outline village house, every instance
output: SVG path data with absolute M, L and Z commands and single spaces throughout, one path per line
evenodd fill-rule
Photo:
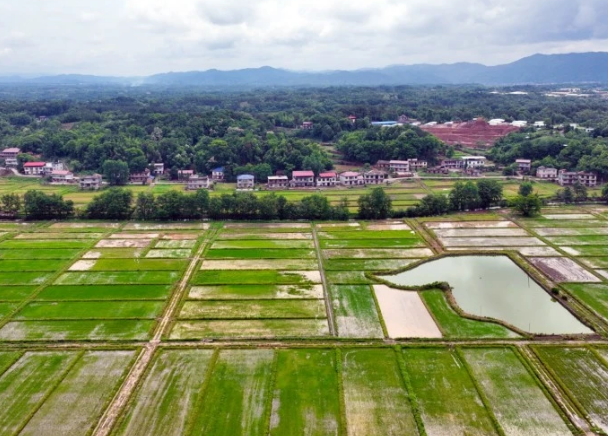
M 267 188 L 270 189 L 283 189 L 288 187 L 289 185 L 289 180 L 287 176 L 281 175 L 277 175 L 275 176 L 269 176 L 268 179 Z
M 394 160 L 390 160 L 390 169 L 391 171 L 400 173 L 401 172 L 409 172 L 410 170 L 410 165 L 409 161 Z
M 91 175 L 81 176 L 79 182 L 81 190 L 99 190 L 102 186 L 102 176 L 98 174 Z
M 291 187 L 315 187 L 315 176 L 313 171 L 293 171 L 292 174 Z
M 178 179 L 181 180 L 187 180 L 191 177 L 194 176 L 194 170 L 178 170 Z
M 541 166 L 537 168 L 536 176 L 537 178 L 549 180 L 554 180 L 557 178 L 558 174 L 558 170 L 554 168 L 544 167 L 545 166 Z
M 411 171 L 417 171 L 421 169 L 426 169 L 428 166 L 428 162 L 423 160 L 419 160 L 416 158 L 414 159 L 408 159 L 409 165 Z
M 316 181 L 317 188 L 318 187 L 335 187 L 338 181 L 338 177 L 336 173 L 334 172 L 323 172 L 325 173 L 320 173 Z
M 480 168 L 485 166 L 486 158 L 482 156 L 463 156 L 462 160 L 464 164 L 462 165 L 465 169 L 472 168 Z
M 148 169 L 147 169 L 143 172 L 135 173 L 131 173 L 129 177 L 129 182 L 133 184 L 145 184 L 149 183 L 151 177 L 150 173 Z
M 462 169 L 464 165 L 464 161 L 463 161 L 459 159 L 444 159 L 441 163 L 441 167 L 449 170 L 450 169 Z
M 67 184 L 74 183 L 75 181 L 74 175 L 72 172 L 64 170 L 56 170 L 51 172 L 51 181 L 52 183 L 61 184 Z
M 44 162 L 28 162 L 24 164 L 24 173 L 27 175 L 38 175 L 42 176 L 44 173 L 44 171 L 46 163 Z
M 449 170 L 446 168 L 439 166 L 436 167 L 428 168 L 427 171 L 428 174 L 449 174 Z
M 377 169 L 382 170 L 389 171 L 390 169 L 390 161 L 382 160 L 378 160 L 375 166 Z
M 154 170 L 154 175 L 159 176 L 163 174 L 164 174 L 164 163 L 155 163 L 153 164 Z
M 360 173 L 349 171 L 339 174 L 340 184 L 344 186 L 351 186 L 364 185 L 364 177 Z
M 7 148 L 0 152 L 0 159 L 16 159 L 18 155 L 19 153 L 20 155 L 21 151 L 19 148 Z
M 191 190 L 208 189 L 211 187 L 211 183 L 209 177 L 207 176 L 191 175 L 187 182 L 186 190 Z
M 253 189 L 255 184 L 255 178 L 253 175 L 249 174 L 244 174 L 237 176 L 237 189 Z
M 517 159 L 516 161 L 519 171 L 524 172 L 529 172 L 531 169 L 531 160 L 527 159 Z
M 347 118 L 354 124 L 356 122 L 357 118 L 356 116 L 352 115 L 351 115 Z
M 224 167 L 219 167 L 212 170 L 212 180 L 218 182 L 223 182 L 224 180 L 225 174 Z
M 579 172 L 569 172 L 565 170 L 560 170 L 558 173 L 558 182 L 560 186 L 566 186 L 573 185 L 579 183 L 587 187 L 595 187 L 597 184 L 597 176 L 595 173 Z
M 364 174 L 364 181 L 366 185 L 377 185 L 384 184 L 385 181 L 387 177 L 387 173 L 383 171 L 377 170 L 372 170 L 365 173 Z
M 314 125 L 313 122 L 309 121 L 304 121 L 301 126 L 301 128 L 305 130 L 309 130 L 313 129 Z
M 65 169 L 63 163 L 59 162 L 46 162 L 43 172 L 44 172 L 44 175 L 50 175 L 55 171 L 64 171 Z

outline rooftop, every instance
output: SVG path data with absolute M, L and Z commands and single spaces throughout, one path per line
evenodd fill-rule
M 293 171 L 292 173 L 292 177 L 314 177 L 314 172 L 312 171 Z
M 20 152 L 20 148 L 7 148 L 2 151 L 5 153 L 16 153 Z
M 325 173 L 320 173 L 319 176 L 321 178 L 334 178 L 338 175 L 334 172 L 323 172 Z
M 342 172 L 341 176 L 348 177 L 355 177 L 360 176 L 360 174 L 356 172 L 348 171 L 343 173 Z
M 237 176 L 237 180 L 254 180 L 254 176 L 250 174 L 244 174 Z
M 24 164 L 24 167 L 43 167 L 47 164 L 44 162 L 28 162 Z
M 66 175 L 73 174 L 69 171 L 63 170 L 56 170 L 51 172 L 52 175 L 58 175 L 56 176 L 62 175 Z

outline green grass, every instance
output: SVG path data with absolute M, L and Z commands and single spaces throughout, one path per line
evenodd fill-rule
M 68 262 L 64 260 L 54 260 L 49 259 L 45 260 L 27 260 L 0 260 L 0 271 L 56 271 L 64 268 Z
M 194 300 L 245 300 L 268 299 L 304 299 L 323 298 L 323 288 L 319 285 L 223 285 L 219 286 L 214 286 L 194 287 L 190 289 L 188 298 Z
M 324 261 L 324 267 L 326 271 L 393 271 L 405 267 L 416 261 L 416 259 L 335 259 L 328 259 Z
M 419 293 L 435 319 L 444 335 L 449 338 L 513 338 L 520 336 L 503 326 L 497 324 L 463 318 L 451 308 L 446 299 L 443 291 L 439 290 L 430 290 Z
M 313 350 L 278 350 L 278 366 L 274 390 L 270 435 L 275 436 L 283 435 L 288 436 L 299 435 L 320 436 L 337 435 L 339 431 L 340 416 L 338 390 L 338 379 L 336 369 L 336 357 L 334 351 L 321 349 Z
M 316 257 L 316 254 L 314 250 L 304 249 L 264 249 L 258 248 L 256 249 L 212 249 L 207 252 L 205 257 L 208 259 L 303 259 L 307 258 L 311 259 Z
M 13 239 L 0 242 L 0 249 L 76 249 L 74 248 L 82 249 L 90 246 L 94 243 L 91 241 L 80 241 L 58 240 L 17 240 Z
M 135 353 L 131 351 L 88 351 L 84 355 L 69 372 L 67 376 L 48 398 L 42 406 L 28 423 L 20 434 L 24 436 L 37 436 L 45 434 L 52 434 L 66 436 L 73 436 L 87 434 L 92 430 L 122 380 Z
M 219 357 L 215 365 L 201 408 L 194 425 L 192 434 L 222 436 L 234 436 L 238 435 L 249 436 L 265 436 L 267 430 L 265 420 L 265 406 L 267 399 L 271 394 L 269 381 L 272 377 L 273 350 L 225 350 L 220 352 Z
M 37 300 L 48 301 L 91 300 L 163 300 L 167 298 L 171 289 L 171 285 L 90 285 L 88 286 L 49 286 L 43 289 L 37 297 Z
M 14 271 L 10 272 L 0 271 L 0 283 L 3 285 L 38 285 L 42 284 L 53 275 L 49 273 L 33 272 L 18 272 Z
M 417 259 L 431 256 L 434 254 L 430 249 L 426 248 L 400 249 L 396 248 L 390 249 L 378 248 L 376 249 L 342 249 L 324 250 L 323 253 L 324 257 L 328 259 L 338 259 L 355 260 L 362 259 L 366 260 L 379 259 Z
M 419 405 L 421 415 L 428 435 L 436 434 L 455 435 L 455 434 L 487 436 L 497 433 L 487 411 L 484 407 L 473 383 L 467 371 L 459 360 L 455 353 L 445 348 L 417 348 L 413 349 L 404 349 L 403 354 L 411 383 Z
M 223 241 L 238 240 L 242 241 L 246 240 L 250 241 L 257 240 L 276 240 L 299 241 L 312 240 L 312 233 L 306 233 L 309 229 L 301 229 L 305 232 L 285 233 L 278 233 L 273 230 L 270 232 L 259 233 L 253 232 L 247 232 L 247 233 L 228 231 L 225 230 L 221 233 L 219 235 L 217 239 Z
M 19 301 L 29 297 L 39 286 L 0 286 L 0 301 Z
M 602 284 L 563 284 L 562 286 L 569 292 L 586 305 L 592 309 L 598 314 L 608 321 L 608 285 Z
M 371 436 L 402 435 L 413 435 L 418 434 L 414 418 L 408 396 L 402 381 L 399 367 L 393 349 L 344 349 L 342 359 L 343 384 L 346 420 L 351 434 Z
M 608 268 L 608 257 L 593 257 L 589 258 L 583 258 L 579 259 L 580 261 L 589 266 L 592 268 L 601 268 L 605 269 Z M 1 262 L 0 265 L 1 267 Z
M 583 409 L 591 423 L 603 431 L 608 433 L 608 415 L 606 411 L 608 407 L 608 368 L 604 366 L 588 348 L 543 347 L 535 347 L 536 352 L 543 362 L 559 380 L 562 386 L 567 392 Z
M 56 232 L 51 233 L 45 232 L 34 232 L 30 233 L 23 233 L 15 237 L 15 239 L 24 240 L 44 240 L 67 239 L 101 239 L 105 233 L 94 233 L 90 232 L 82 233 Z
M 152 284 L 169 284 L 175 282 L 179 277 L 179 273 L 171 271 L 143 271 L 139 272 L 133 271 L 127 271 L 123 272 L 68 272 L 61 275 L 55 282 L 56 285 L 83 285 L 122 284 L 139 284 L 143 285 Z
M 363 271 L 326 271 L 326 277 L 327 281 L 332 284 L 369 284 L 374 283 L 365 276 Z
M 133 302 L 104 302 L 97 301 L 93 302 L 31 302 L 15 315 L 13 319 L 18 320 L 56 320 L 97 319 L 153 319 L 159 315 L 164 305 L 164 302 L 131 301 Z
M 319 238 L 322 240 L 349 239 L 351 240 L 362 239 L 419 239 L 419 237 L 414 230 L 378 230 L 374 231 L 358 230 L 353 231 L 344 231 L 332 232 L 328 231 L 319 233 Z
M 330 286 L 330 293 L 339 337 L 360 338 L 383 338 L 384 336 L 375 302 L 370 287 L 366 285 L 352 286 Z
M 537 383 L 535 379 L 521 362 L 512 349 L 504 347 L 502 348 L 469 348 L 462 351 L 463 355 L 468 363 L 473 375 L 479 382 L 499 423 L 511 434 L 532 435 L 563 436 L 571 435 L 567 425 Z
M 1 302 L 0 305 L 0 319 L 1 319 L 12 313 L 13 311 L 18 305 L 17 303 L 13 303 Z
M 156 356 L 151 369 L 127 410 L 124 418 L 117 430 L 112 435 L 117 436 L 181 436 L 187 434 L 187 428 L 190 420 L 199 414 L 197 406 L 201 392 L 201 388 L 205 380 L 213 352 L 209 350 L 163 350 Z
M 273 319 L 275 320 L 215 320 L 205 321 L 201 320 L 187 321 L 176 321 L 170 335 L 170 339 L 180 340 L 212 338 L 230 338 L 234 339 L 247 338 L 291 338 L 324 337 L 329 335 L 327 320 L 304 319 L 288 320 Z M 0 338 L 2 333 L 0 329 Z
M 7 249 L 5 250 L 0 250 L 0 259 L 20 259 L 25 260 L 48 259 L 73 259 L 80 251 L 80 249 Z
M 67 367 L 77 358 L 78 354 L 74 352 L 65 352 L 55 351 L 53 352 L 29 352 L 23 355 L 0 379 L 0 401 L 2 405 L 0 412 L 0 433 L 5 435 L 16 434 L 43 400 L 52 390 L 55 384 L 59 382 Z
M 89 271 L 178 271 L 187 266 L 187 260 L 159 259 L 99 259 Z
M 565 246 L 592 245 L 608 245 L 608 236 L 592 235 L 586 236 L 569 236 L 547 237 L 547 241 L 554 245 Z
M 124 340 L 142 340 L 147 339 L 154 324 L 152 320 L 80 320 L 76 321 L 11 321 L 0 329 L 0 341 L 38 341 L 91 340 L 119 341 Z
M 214 249 L 314 249 L 314 242 L 311 240 L 221 240 L 214 243 L 212 247 Z
M 422 247 L 426 246 L 423 241 L 415 238 L 409 239 L 377 239 L 337 240 L 320 240 L 320 247 L 323 249 L 341 249 L 364 248 L 401 248 Z
M 180 319 L 254 319 L 258 318 L 269 319 L 279 319 L 283 318 L 292 319 L 302 319 L 309 318 L 318 319 L 327 317 L 323 300 L 253 300 L 239 301 L 235 300 L 233 301 L 187 301 L 182 308 L 180 315 Z
M 294 272 L 284 271 L 266 270 L 252 271 L 244 270 L 234 271 L 223 270 L 219 271 L 201 271 L 196 274 L 190 284 L 197 285 L 210 285 L 233 284 L 251 284 L 255 285 L 272 284 L 311 284 L 311 281 L 301 275 Z

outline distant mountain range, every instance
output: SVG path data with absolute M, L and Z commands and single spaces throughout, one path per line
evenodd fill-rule
M 608 53 L 604 52 L 549 55 L 536 54 L 509 64 L 493 66 L 472 63 L 399 65 L 376 69 L 365 69 L 349 71 L 301 72 L 266 67 L 227 71 L 215 70 L 184 72 L 173 72 L 144 77 L 111 77 L 80 75 L 63 75 L 38 77 L 0 76 L 0 83 L 42 84 L 55 85 L 103 85 L 108 84 L 134 86 L 140 85 L 216 87 L 220 88 L 241 87 L 312 86 L 353 86 L 462 84 L 507 85 L 571 83 L 608 83 Z

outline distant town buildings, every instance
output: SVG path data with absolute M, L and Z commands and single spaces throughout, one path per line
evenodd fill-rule
M 483 156 L 466 156 L 462 157 L 462 162 L 464 162 L 464 167 L 465 169 L 474 168 L 479 168 L 484 167 L 486 162 L 486 158 Z
M 595 187 L 597 184 L 597 176 L 595 173 L 581 172 L 569 172 L 565 170 L 560 170 L 558 173 L 558 182 L 560 186 L 567 186 L 574 185 L 579 183 L 587 187 Z
M 129 177 L 129 182 L 133 184 L 148 184 L 153 178 L 153 177 L 148 169 L 147 169 L 143 172 L 135 173 L 131 173 Z

